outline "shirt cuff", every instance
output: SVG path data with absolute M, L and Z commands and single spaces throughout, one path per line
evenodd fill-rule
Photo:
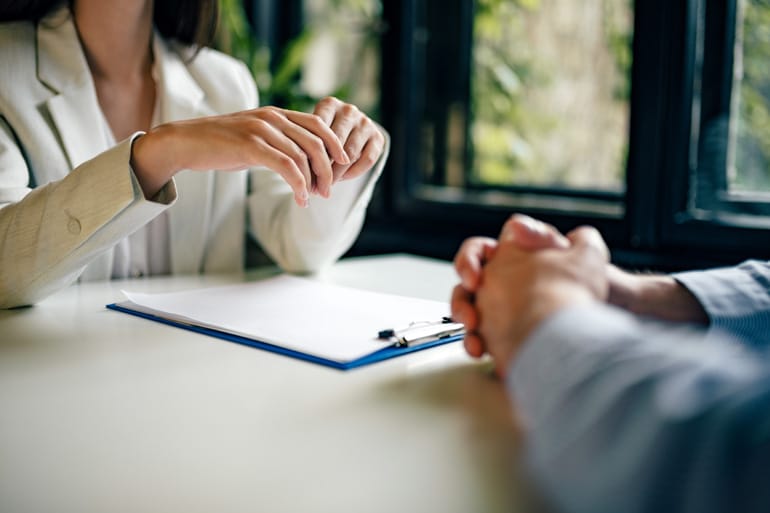
M 761 338 L 770 330 L 770 267 L 766 262 L 748 261 L 738 266 L 706 271 L 697 271 L 673 274 L 673 278 L 690 291 L 703 307 L 710 320 L 712 329 L 720 329 L 739 336 L 743 340 L 754 345 L 767 345 L 768 341 Z

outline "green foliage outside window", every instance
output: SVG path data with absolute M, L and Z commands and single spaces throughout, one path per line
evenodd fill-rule
M 309 20 L 302 32 L 290 42 L 280 55 L 272 56 L 269 48 L 255 37 L 246 17 L 242 0 L 220 0 L 220 21 L 216 46 L 221 50 L 245 62 L 252 71 L 260 93 L 261 104 L 278 104 L 286 108 L 304 111 L 310 110 L 320 97 L 307 91 L 301 78 L 304 65 L 311 46 L 322 31 L 342 34 L 358 31 L 365 35 L 359 47 L 345 50 L 362 53 L 378 40 L 379 28 L 380 0 L 319 0 L 315 2 L 321 15 Z M 347 101 L 357 85 L 358 76 L 352 68 L 338 80 L 336 88 L 324 93 Z M 271 62 L 274 58 L 276 63 L 271 72 Z
M 743 35 L 742 48 L 738 46 L 738 52 L 742 52 L 743 62 L 743 76 L 738 78 L 740 86 L 738 134 L 735 171 L 731 179 L 731 190 L 770 191 L 770 3 L 766 0 L 751 0 L 743 2 Z
M 586 3 L 569 0 L 478 0 L 474 28 L 474 58 L 472 103 L 474 167 L 471 181 L 481 185 L 526 185 L 618 190 L 622 189 L 627 149 L 627 130 L 630 81 L 633 4 L 632 0 L 604 0 Z
M 603 0 L 587 3 L 570 0 L 477 0 L 475 6 L 471 109 L 471 142 L 474 159 L 470 182 L 486 185 L 503 184 L 557 185 L 615 190 L 623 188 L 627 142 L 628 97 L 630 86 L 632 0 Z M 282 106 L 299 110 L 309 110 L 318 98 L 307 90 L 302 79 L 306 59 L 322 32 L 343 35 L 354 31 L 364 35 L 359 49 L 342 46 L 339 52 L 356 53 L 377 45 L 380 30 L 381 0 L 305 0 L 307 6 L 313 6 L 316 16 L 308 18 L 305 30 L 285 49 L 271 72 L 269 49 L 254 39 L 244 13 L 241 0 L 221 0 L 222 15 L 218 40 L 219 48 L 246 62 L 254 73 L 263 105 L 280 100 Z M 560 15 L 590 12 L 592 26 L 582 28 L 574 42 L 568 39 L 551 44 L 550 55 L 544 56 L 538 38 L 555 40 L 560 33 L 551 26 L 550 14 Z M 325 92 L 350 100 L 351 95 L 362 88 L 357 66 L 362 59 L 356 54 L 346 59 L 352 63 L 342 73 L 334 90 Z M 578 96 L 565 99 L 564 86 L 573 78 L 595 83 L 587 93 L 597 97 L 588 102 Z M 566 72 L 558 60 L 559 44 L 575 52 Z M 584 52 L 585 40 L 600 33 L 601 41 Z M 560 102 L 574 104 L 564 106 L 562 111 L 550 109 L 550 104 Z M 585 103 L 585 113 L 580 112 L 581 103 Z

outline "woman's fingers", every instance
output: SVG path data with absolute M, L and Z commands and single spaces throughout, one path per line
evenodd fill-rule
M 384 146 L 384 137 L 377 131 L 378 137 L 374 137 L 368 140 L 365 145 L 359 156 L 352 165 L 346 166 L 333 167 L 334 177 L 335 182 L 356 178 L 366 172 L 373 167 L 381 156 Z
M 325 197 L 329 197 L 333 177 L 332 164 L 329 158 L 329 153 L 336 153 L 340 159 L 344 151 L 340 142 L 331 130 L 317 116 L 272 108 L 268 108 L 258 113 L 258 117 L 278 130 L 284 137 L 289 139 L 303 151 L 312 172 L 311 179 L 308 183 L 308 190 L 312 192 L 316 189 Z M 282 146 L 286 146 L 285 142 Z
M 292 122 L 302 127 L 321 139 L 330 157 L 336 162 L 344 164 L 350 163 L 350 159 L 343 148 L 343 144 L 325 121 L 324 119 L 317 115 L 285 110 L 284 113 L 286 118 Z
M 359 109 L 353 105 L 349 104 L 343 104 L 340 102 L 341 105 L 337 108 L 329 125 L 332 130 L 337 136 L 343 145 L 348 156 L 353 160 L 355 160 L 357 153 L 352 153 L 346 144 L 352 131 L 359 125 L 362 119 L 367 119 Z M 326 120 L 327 116 L 321 118 Z
M 358 176 L 372 167 L 384 149 L 385 139 L 374 123 L 354 107 L 331 98 L 318 104 L 317 115 L 267 107 L 230 114 L 171 123 L 151 130 L 132 155 L 136 166 L 142 171 L 146 153 L 145 147 L 164 146 L 145 144 L 154 140 L 173 139 L 176 150 L 165 152 L 173 156 L 166 165 L 154 163 L 152 169 L 167 168 L 169 176 L 180 169 L 211 169 L 232 170 L 261 165 L 271 168 L 291 186 L 298 204 L 306 206 L 309 194 L 316 192 L 329 198 L 334 180 Z M 352 162 L 345 150 L 345 145 L 357 154 L 356 162 Z
M 318 102 L 314 111 L 315 115 L 329 125 L 331 129 L 342 143 L 346 154 L 351 160 L 347 163 L 337 161 L 333 168 L 334 182 L 357 177 L 372 168 L 379 158 L 384 148 L 385 138 L 374 122 L 363 113 L 354 105 L 345 103 L 333 97 L 327 97 Z
M 308 154 L 292 139 L 282 132 L 277 128 L 263 120 L 258 120 L 258 123 L 263 123 L 259 130 L 261 134 L 260 139 L 276 150 L 292 159 L 303 176 L 307 192 L 312 194 L 312 184 L 314 183 L 313 174 L 311 170 Z
M 336 116 L 337 111 L 344 103 L 336 98 L 330 96 L 322 99 L 315 106 L 313 114 L 319 117 L 327 126 L 331 126 Z
M 263 165 L 269 168 L 281 176 L 284 180 L 292 189 L 295 201 L 299 206 L 304 208 L 308 206 L 309 195 L 305 177 L 294 160 L 282 151 L 272 146 L 263 138 L 255 138 L 252 144 L 252 150 L 259 155 L 258 159 L 259 165 Z
M 315 135 L 301 126 L 291 123 L 287 123 L 283 130 L 283 134 L 302 149 L 312 171 L 311 181 L 308 184 L 309 188 L 309 192 L 316 192 L 316 189 L 323 197 L 329 197 L 331 185 L 333 180 L 333 174 L 332 165 L 323 142 Z

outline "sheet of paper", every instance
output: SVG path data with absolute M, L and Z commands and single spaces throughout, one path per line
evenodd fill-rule
M 449 303 L 359 290 L 297 277 L 283 275 L 260 281 L 222 287 L 161 294 L 124 293 L 133 305 L 124 305 L 149 313 L 181 322 L 211 328 L 340 362 L 347 362 L 371 353 L 389 344 L 377 338 L 378 331 L 386 329 L 405 329 L 414 323 L 435 322 L 449 315 Z

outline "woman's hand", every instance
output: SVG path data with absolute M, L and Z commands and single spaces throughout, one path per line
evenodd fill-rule
M 265 107 L 231 114 L 169 123 L 158 126 L 134 142 L 131 163 L 146 197 L 152 197 L 175 174 L 182 169 L 201 170 L 234 170 L 257 166 L 266 166 L 282 176 L 291 187 L 298 205 L 307 207 L 309 195 L 314 192 L 329 198 L 334 180 L 354 177 L 366 171 L 377 159 L 382 150 L 384 138 L 373 122 L 354 107 L 331 98 L 320 101 L 316 109 L 320 114 L 309 114 L 272 107 Z M 356 157 L 351 159 L 342 145 L 346 146 Z
M 363 113 L 354 105 L 343 102 L 333 97 L 326 97 L 318 102 L 314 110 L 314 114 L 320 117 L 334 132 L 342 144 L 346 153 L 350 158 L 350 162 L 346 163 L 338 161 L 333 162 L 333 182 L 355 178 L 372 168 L 383 152 L 385 141 L 384 136 L 375 123 Z

